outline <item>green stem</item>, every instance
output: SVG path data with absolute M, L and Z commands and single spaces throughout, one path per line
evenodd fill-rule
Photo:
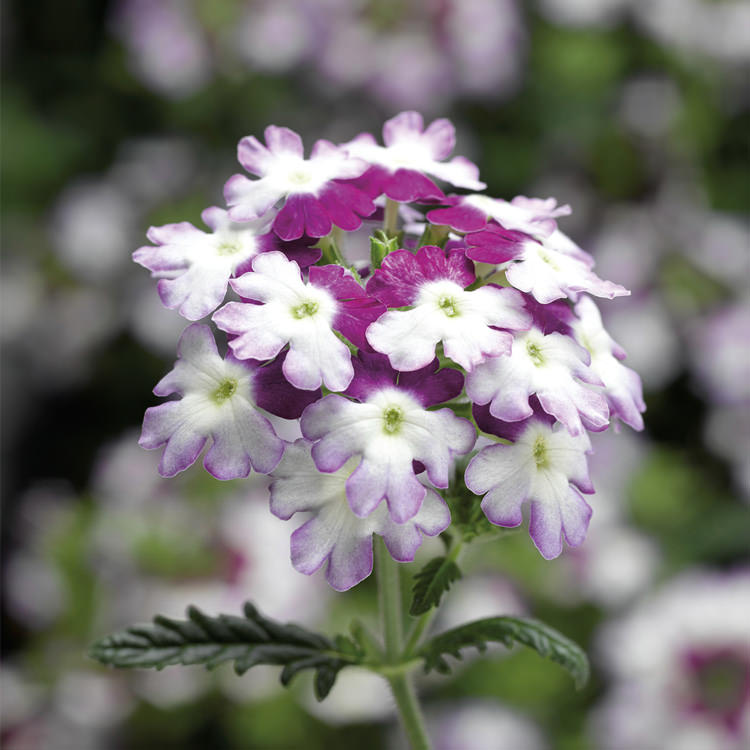
M 431 746 L 427 735 L 418 700 L 412 681 L 408 675 L 402 675 L 388 679 L 388 680 L 400 713 L 400 717 L 411 746 L 412 750 L 430 750 Z
M 392 559 L 382 539 L 377 537 L 376 554 L 379 601 L 383 627 L 386 661 L 390 664 L 396 665 L 401 660 L 403 635 L 402 606 L 398 563 Z M 430 750 L 430 744 L 414 687 L 409 674 L 396 672 L 385 676 L 392 691 L 403 727 L 413 750 Z
M 389 198 L 386 198 L 383 229 L 389 237 L 395 237 L 398 231 L 398 221 L 399 203 Z

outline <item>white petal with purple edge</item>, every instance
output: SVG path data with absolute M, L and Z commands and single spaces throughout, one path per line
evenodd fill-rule
M 238 358 L 263 360 L 274 356 L 288 343 L 289 352 L 284 362 L 283 371 L 288 381 L 296 387 L 305 390 L 314 390 L 323 383 L 331 391 L 342 391 L 349 385 L 354 375 L 349 348 L 334 334 L 332 325 L 339 311 L 338 303 L 328 290 L 303 281 L 297 263 L 289 260 L 281 252 L 268 252 L 253 260 L 253 271 L 233 281 L 232 286 L 241 296 L 265 303 L 261 305 L 246 303 L 229 303 L 212 317 L 220 329 L 236 335 L 228 344 Z
M 536 328 L 516 335 L 510 355 L 492 358 L 481 364 L 466 377 L 466 392 L 472 401 L 479 404 L 490 404 L 490 414 L 504 421 L 518 421 L 532 415 L 528 397 L 536 393 L 545 411 L 564 423 L 572 435 L 579 435 L 585 428 L 600 430 L 606 428 L 609 420 L 609 412 L 606 401 L 601 394 L 581 382 L 602 385 L 597 376 L 584 364 L 587 353 L 570 338 L 556 332 L 545 335 Z
M 588 478 L 585 455 L 590 449 L 590 443 L 587 436 L 572 436 L 558 423 L 552 425 L 536 416 L 528 420 L 515 442 L 509 445 L 494 445 L 483 448 L 470 462 L 465 475 L 466 484 L 474 493 L 483 495 L 482 508 L 489 520 L 494 524 L 506 527 L 517 527 L 522 521 L 522 505 L 530 500 L 529 534 L 544 558 L 550 559 L 560 555 L 563 536 L 570 546 L 577 546 L 583 542 L 592 511 L 574 485 L 585 486 L 584 491 L 593 491 Z
M 205 468 L 218 479 L 230 479 L 247 476 L 252 469 L 266 474 L 275 467 L 283 454 L 283 443 L 277 436 L 269 420 L 256 409 L 253 390 L 254 371 L 231 359 L 220 359 L 211 331 L 205 326 L 194 324 L 186 329 L 179 342 L 179 358 L 173 370 L 162 379 L 154 390 L 157 395 L 180 394 L 182 398 L 146 410 L 140 444 L 149 450 L 165 447 L 159 469 L 162 476 L 171 476 L 191 466 L 210 437 L 212 444 L 204 460 Z
M 334 473 L 321 473 L 311 458 L 310 443 L 301 439 L 288 447 L 284 457 L 274 472 L 271 487 L 271 511 L 282 518 L 288 519 L 296 512 L 310 511 L 314 515 L 291 535 L 292 565 L 301 572 L 311 574 L 327 563 L 326 578 L 334 589 L 341 591 L 351 588 L 371 573 L 373 562 L 372 533 L 383 536 L 390 552 L 398 561 L 412 561 L 424 535 L 435 536 L 450 524 L 450 516 L 446 505 L 436 493 L 425 488 L 427 495 L 422 508 L 412 521 L 399 525 L 394 523 L 383 504 L 367 517 L 361 519 L 350 510 L 346 494 L 347 482 L 357 460 L 352 460 Z

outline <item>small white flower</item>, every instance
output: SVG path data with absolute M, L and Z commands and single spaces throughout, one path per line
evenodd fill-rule
M 529 531 L 536 546 L 546 560 L 556 557 L 562 552 L 562 535 L 572 547 L 583 543 L 591 514 L 591 509 L 578 491 L 593 493 L 585 455 L 591 448 L 587 434 L 571 435 L 558 422 L 551 426 L 549 418 L 535 417 L 522 425 L 512 444 L 487 446 L 473 458 L 466 470 L 465 479 L 467 487 L 476 494 L 483 495 L 482 508 L 491 523 L 506 527 L 516 527 L 522 523 L 522 504 L 529 499 L 531 503 Z
M 531 417 L 533 410 L 528 400 L 535 393 L 543 409 L 564 424 L 573 435 L 582 434 L 585 426 L 593 430 L 605 429 L 609 421 L 609 413 L 606 401 L 602 395 L 584 384 L 603 385 L 599 379 L 587 365 L 588 354 L 569 337 L 556 332 L 545 335 L 536 327 L 527 332 L 516 334 L 510 354 L 486 360 L 466 376 L 466 392 L 470 399 L 477 404 L 490 404 L 490 413 L 498 419 L 513 422 Z

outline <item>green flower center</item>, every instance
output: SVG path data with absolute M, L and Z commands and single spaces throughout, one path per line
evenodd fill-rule
M 455 317 L 460 314 L 457 302 L 455 298 L 447 295 L 444 295 L 439 298 L 438 305 L 439 307 L 447 317 Z
M 533 445 L 532 452 L 537 468 L 542 469 L 547 467 L 549 463 L 548 452 L 546 442 L 543 436 L 538 436 L 535 440 Z
M 540 258 L 544 263 L 548 265 L 554 270 L 558 271 L 560 270 L 558 265 L 555 261 L 552 256 L 548 254 L 545 250 L 539 250 L 538 254 Z
M 319 311 L 319 306 L 317 302 L 308 300 L 292 308 L 292 316 L 297 319 L 302 319 L 306 317 L 312 317 Z
M 393 405 L 386 408 L 383 412 L 383 430 L 389 434 L 395 434 L 400 431 L 401 425 L 404 419 L 404 412 L 399 406 Z
M 307 171 L 302 169 L 298 169 L 289 173 L 288 178 L 291 183 L 295 185 L 302 185 L 306 184 L 310 182 L 312 178 L 311 174 Z
M 537 367 L 539 367 L 543 365 L 545 361 L 542 352 L 541 347 L 537 344 L 529 340 L 526 345 L 527 354 L 531 359 L 533 364 Z
M 240 244 L 237 240 L 225 240 L 218 245 L 217 250 L 217 254 L 221 256 L 228 256 L 233 255 L 241 251 L 242 248 Z
M 212 394 L 212 398 L 216 404 L 222 404 L 233 396 L 237 390 L 238 386 L 237 380 L 233 379 L 225 379 Z

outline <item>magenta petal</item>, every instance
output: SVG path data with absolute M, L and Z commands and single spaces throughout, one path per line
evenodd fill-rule
M 396 250 L 385 257 L 381 266 L 367 282 L 367 293 L 381 301 L 389 307 L 400 307 L 413 304 L 418 294 L 418 287 L 414 280 L 417 273 L 417 263 L 414 254 L 406 250 Z
M 504 229 L 496 225 L 489 225 L 486 229 L 468 234 L 465 239 L 468 246 L 466 253 L 469 258 L 476 261 L 497 264 L 506 262 L 519 257 L 523 250 L 523 243 L 529 239 L 524 233 Z
M 407 169 L 398 169 L 395 173 L 387 178 L 383 186 L 383 192 L 390 198 L 399 202 L 411 202 L 421 200 L 441 201 L 445 199 L 445 195 L 433 181 L 418 172 Z
M 355 375 L 347 389 L 346 394 L 362 402 L 366 401 L 370 394 L 383 388 L 391 386 L 395 386 L 398 374 L 390 365 L 387 356 L 375 352 L 360 351 L 357 356 L 352 359 Z
M 361 217 L 373 214 L 376 208 L 367 193 L 357 188 L 352 181 L 336 181 L 329 182 L 319 196 L 321 202 L 327 211 L 334 224 L 348 231 L 357 229 L 362 225 Z
M 360 192 L 373 199 L 383 194 L 385 185 L 390 177 L 389 171 L 380 165 L 373 165 L 361 176 L 350 181 L 350 184 L 357 188 Z
M 462 248 L 452 248 L 446 257 L 445 251 L 435 246 L 422 246 L 416 255 L 406 250 L 398 250 L 386 256 L 380 269 L 377 269 L 367 285 L 367 293 L 376 297 L 390 307 L 400 307 L 413 304 L 418 294 L 420 286 L 430 281 L 446 279 L 453 281 L 464 288 L 472 283 L 475 279 L 472 262 L 467 259 Z
M 416 371 L 400 373 L 398 381 L 399 388 L 410 391 L 412 395 L 426 407 L 452 400 L 460 394 L 463 388 L 464 376 L 460 371 L 452 368 L 444 368 L 438 371 L 439 363 L 437 358 L 429 365 Z
M 311 391 L 298 389 L 291 385 L 284 376 L 282 369 L 286 354 L 282 354 L 264 367 L 256 367 L 254 379 L 254 398 L 259 407 L 277 416 L 287 419 L 298 419 L 306 407 L 321 398 L 321 389 Z
M 320 204 L 333 224 L 346 231 L 352 231 L 357 229 L 362 225 L 362 220 L 344 201 L 340 200 L 337 194 L 337 186 L 333 183 L 329 183 L 326 189 L 321 192 L 318 199 Z
M 475 276 L 472 263 L 466 256 L 463 248 L 454 248 L 448 251 L 447 258 L 444 251 L 435 246 L 422 246 L 416 256 L 424 280 L 431 280 L 448 279 L 465 288 L 475 281 Z
M 274 219 L 273 229 L 281 239 L 286 241 L 299 240 L 305 233 L 310 237 L 323 237 L 331 231 L 332 223 L 323 206 L 314 195 L 306 193 L 300 193 L 288 196 L 285 204 Z
M 377 300 L 370 297 L 365 296 L 339 302 L 339 310 L 333 322 L 333 328 L 341 333 L 352 343 L 360 349 L 371 350 L 372 348 L 366 338 L 366 330 L 369 325 L 380 317 L 386 310 L 385 306 Z
M 303 236 L 305 227 L 305 212 L 302 194 L 296 194 L 288 197 L 284 205 L 275 218 L 273 224 L 273 229 L 280 238 L 286 241 L 297 240 Z
M 462 204 L 445 208 L 433 209 L 427 213 L 427 218 L 432 224 L 448 226 L 457 231 L 466 233 L 482 230 L 487 224 L 487 217 L 482 211 L 468 204 Z
M 308 194 L 301 195 L 304 212 L 304 219 L 305 233 L 311 237 L 323 237 L 330 233 L 332 226 L 332 222 L 321 202 L 314 195 Z

